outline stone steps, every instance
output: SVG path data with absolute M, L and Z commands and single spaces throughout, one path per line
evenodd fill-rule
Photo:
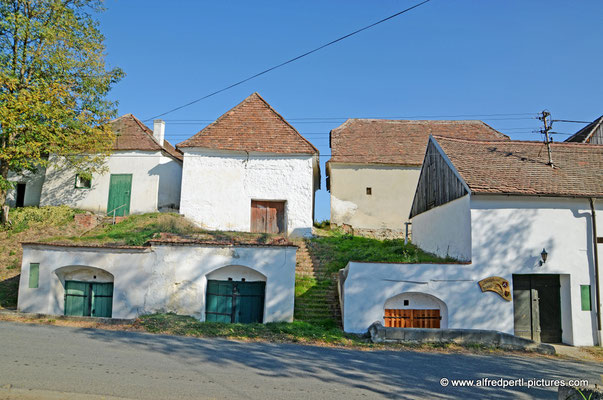
M 339 304 L 336 285 L 336 274 L 329 273 L 324 266 L 328 260 L 322 258 L 316 257 L 311 254 L 311 242 L 305 241 L 298 243 L 299 247 L 297 252 L 296 267 L 296 276 L 303 278 L 312 278 L 316 280 L 317 284 L 306 292 L 295 299 L 295 306 L 294 311 L 295 319 L 308 321 L 329 319 L 334 320 L 341 326 L 341 320 Z

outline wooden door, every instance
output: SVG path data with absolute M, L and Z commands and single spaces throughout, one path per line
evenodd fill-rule
M 102 317 L 111 318 L 112 316 L 113 285 L 113 283 L 91 283 L 91 310 L 90 315 L 94 317 Z
M 439 309 L 385 309 L 384 323 L 386 327 L 417 328 L 432 328 L 439 329 L 440 325 L 441 317 Z
M 264 233 L 285 233 L 285 201 L 263 201 L 251 200 L 251 232 Z
M 75 281 L 65 281 L 65 305 L 64 314 L 70 316 L 90 316 L 90 288 L 88 283 Z
M 560 283 L 559 275 L 541 274 L 531 275 L 513 275 L 514 329 L 515 335 L 539 342 L 560 343 L 562 339 L 561 320 Z
M 110 184 L 107 209 L 107 214 L 112 216 L 114 211 L 116 216 L 122 216 L 129 215 L 132 179 L 132 174 L 111 174 L 110 179 Z

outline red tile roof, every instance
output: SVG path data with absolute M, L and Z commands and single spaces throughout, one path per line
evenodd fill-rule
M 308 141 L 304 138 L 257 93 L 253 93 L 239 104 L 221 116 L 194 136 L 177 145 L 178 148 L 188 148 L 193 147 L 219 150 L 263 152 L 285 154 L 315 154 L 319 151 Z
M 182 162 L 182 153 L 174 148 L 166 139 L 162 148 L 153 136 L 153 131 L 131 114 L 126 114 L 112 121 L 111 124 L 116 137 L 116 141 L 113 150 L 131 150 L 154 151 L 163 151 Z
M 564 196 L 569 197 L 603 197 L 603 145 L 598 145 L 575 143 L 555 143 L 551 145 L 554 168 L 548 165 L 548 155 L 546 145 L 542 142 L 516 141 L 478 141 L 464 140 L 441 137 L 434 137 L 444 152 L 473 193 Z
M 495 130 L 486 124 L 480 121 L 397 120 L 361 119 L 349 119 L 345 123 L 331 131 L 331 150 L 332 156 L 328 163 L 397 164 L 413 166 L 420 166 L 423 160 L 429 135 L 437 135 L 469 139 L 496 140 L 510 140 L 507 136 Z

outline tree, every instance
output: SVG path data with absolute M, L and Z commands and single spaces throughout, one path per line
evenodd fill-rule
M 115 138 L 108 123 L 115 114 L 116 103 L 106 99 L 111 86 L 123 77 L 123 72 L 118 68 L 107 70 L 105 66 L 103 36 L 94 15 L 103 10 L 101 0 L 0 0 L 0 207 L 5 204 L 7 192 L 13 185 L 8 180 L 9 172 L 22 173 L 27 170 L 33 171 L 58 160 L 79 172 L 90 173 L 101 169 L 106 156 L 110 152 Z

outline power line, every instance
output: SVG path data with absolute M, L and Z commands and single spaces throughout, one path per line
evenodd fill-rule
M 235 83 L 197 99 L 142 121 L 148 121 L 153 119 L 173 112 L 189 106 L 203 100 L 225 91 L 281 67 L 300 59 L 320 50 L 375 26 L 401 15 L 430 1 L 431 0 L 425 0 L 420 3 L 378 21 L 327 43 L 307 52 L 286 61 Z
M 586 123 L 588 124 L 592 122 L 593 121 L 581 121 L 571 120 L 557 119 L 553 119 L 555 120 L 551 120 L 551 122 L 558 122 L 575 123 Z

